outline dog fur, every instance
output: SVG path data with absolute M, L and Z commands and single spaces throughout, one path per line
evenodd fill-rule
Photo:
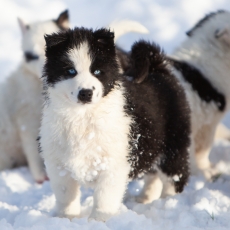
M 46 179 L 46 175 L 42 159 L 38 153 L 36 140 L 38 135 L 40 123 L 42 106 L 42 98 L 41 94 L 42 90 L 42 85 L 41 76 L 45 58 L 44 53 L 45 42 L 43 38 L 45 33 L 51 33 L 59 30 L 60 27 L 64 28 L 68 23 L 68 12 L 65 11 L 55 20 L 26 24 L 20 19 L 18 20 L 22 33 L 22 47 L 24 58 L 18 67 L 0 86 L 0 101 L 2 108 L 0 112 L 1 121 L 0 126 L 0 170 L 8 169 L 17 166 L 28 164 L 33 177 L 37 182 L 41 182 Z
M 134 44 L 131 52 L 129 74 L 131 78 L 127 80 L 120 72 L 114 42 L 114 34 L 103 28 L 95 31 L 83 28 L 77 28 L 68 31 L 46 36 L 46 63 L 44 67 L 44 93 L 46 100 L 44 106 L 40 132 L 39 144 L 51 185 L 56 197 L 57 216 L 72 218 L 80 215 L 80 184 L 94 188 L 94 203 L 90 218 L 102 221 L 117 213 L 124 195 L 128 178 L 135 178 L 141 173 L 157 170 L 168 177 L 176 192 L 181 192 L 187 182 L 189 174 L 188 165 L 188 149 L 190 145 L 190 117 L 189 110 L 185 95 L 176 78 L 172 76 L 166 65 L 165 56 L 156 45 L 141 41 Z
M 212 177 L 216 172 L 215 168 L 210 165 L 209 156 L 217 126 L 230 107 L 230 93 L 229 89 L 230 85 L 230 74 L 229 76 L 230 67 L 229 63 L 230 57 L 230 13 L 226 11 L 221 10 L 208 15 L 197 23 L 191 30 L 187 32 L 188 38 L 175 51 L 171 57 L 174 74 L 177 76 L 184 88 L 192 111 L 192 139 L 194 140 L 195 156 L 198 168 L 192 168 L 192 172 L 195 174 L 202 171 L 207 178 Z

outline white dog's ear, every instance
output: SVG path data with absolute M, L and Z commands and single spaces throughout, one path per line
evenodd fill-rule
M 64 29 L 68 29 L 70 25 L 69 24 L 69 15 L 68 10 L 66 10 L 62 12 L 55 21 L 60 28 Z
M 228 45 L 230 45 L 230 32 L 229 28 L 223 27 L 225 28 L 219 29 L 218 28 L 215 32 L 215 38 L 223 42 Z
M 19 26 L 23 35 L 25 34 L 25 33 L 29 28 L 29 27 L 21 18 L 17 18 L 18 20 Z

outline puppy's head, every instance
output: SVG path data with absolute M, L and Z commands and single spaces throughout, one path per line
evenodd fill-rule
M 119 74 L 119 70 L 116 58 L 114 39 L 114 34 L 108 30 L 103 28 L 95 31 L 83 28 L 77 28 L 67 31 L 45 36 L 46 44 L 46 63 L 44 67 L 44 81 L 49 94 L 52 99 L 64 100 L 73 105 L 83 106 L 97 103 L 112 90 Z
M 51 33 L 55 32 L 61 29 L 62 30 L 67 29 L 69 24 L 67 23 L 69 22 L 68 17 L 68 11 L 66 10 L 59 15 L 57 19 L 41 22 L 37 22 L 29 24 L 24 23 L 23 20 L 18 18 L 19 25 L 22 33 L 22 49 L 24 56 L 24 62 L 27 69 L 31 72 L 37 76 L 41 77 L 42 73 L 42 69 L 44 64 L 45 58 L 45 47 L 44 34 Z

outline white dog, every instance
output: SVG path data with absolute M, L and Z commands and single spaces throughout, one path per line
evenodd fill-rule
M 19 66 L 0 87 L 0 102 L 2 106 L 0 113 L 1 118 L 0 129 L 0 170 L 8 169 L 17 166 L 23 165 L 28 163 L 30 169 L 33 177 L 36 181 L 40 183 L 44 181 L 46 177 L 42 160 L 38 152 L 36 140 L 38 136 L 38 131 L 40 123 L 42 103 L 42 82 L 40 79 L 45 58 L 44 53 L 45 53 L 44 49 L 45 45 L 44 34 L 50 34 L 59 30 L 64 30 L 69 28 L 69 22 L 68 11 L 66 10 L 60 14 L 58 18 L 54 20 L 26 24 L 20 19 L 18 20 L 22 33 L 22 47 L 24 58 Z M 147 29 L 138 22 L 125 20 L 114 22 L 111 27 L 120 34 L 116 38 L 128 32 L 148 33 Z
M 42 22 L 38 22 L 30 24 L 26 24 L 20 19 L 18 20 L 22 33 L 22 48 L 24 57 L 21 63 L 18 67 L 0 86 L 0 101 L 2 108 L 0 112 L 1 121 L 0 126 L 0 170 L 8 169 L 17 166 L 23 165 L 28 163 L 30 169 L 33 177 L 36 181 L 40 183 L 46 179 L 46 174 L 44 169 L 43 162 L 38 152 L 36 139 L 37 139 L 40 122 L 42 102 L 41 91 L 42 93 L 42 86 L 40 78 L 42 73 L 42 68 L 44 64 L 44 50 L 45 44 L 43 36 L 47 33 L 51 33 L 68 27 L 68 12 L 66 11 L 59 15 L 58 20 L 51 20 Z
M 203 171 L 206 177 L 209 178 L 217 171 L 210 165 L 209 156 L 217 126 L 222 118 L 230 108 L 230 44 L 230 13 L 222 10 L 208 15 L 197 23 L 194 28 L 187 32 L 188 37 L 173 54 L 171 59 L 174 71 L 186 91 L 187 97 L 191 107 L 192 113 L 192 132 L 194 143 L 196 163 L 199 169 Z M 227 130 L 220 126 L 218 130 L 223 134 L 223 129 L 225 134 Z M 192 167 L 192 172 L 196 173 L 198 169 Z

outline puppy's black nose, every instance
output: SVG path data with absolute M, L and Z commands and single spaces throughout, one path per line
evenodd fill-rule
M 82 89 L 79 91 L 78 98 L 81 102 L 86 103 L 91 102 L 92 97 L 93 93 L 94 92 L 90 89 Z

